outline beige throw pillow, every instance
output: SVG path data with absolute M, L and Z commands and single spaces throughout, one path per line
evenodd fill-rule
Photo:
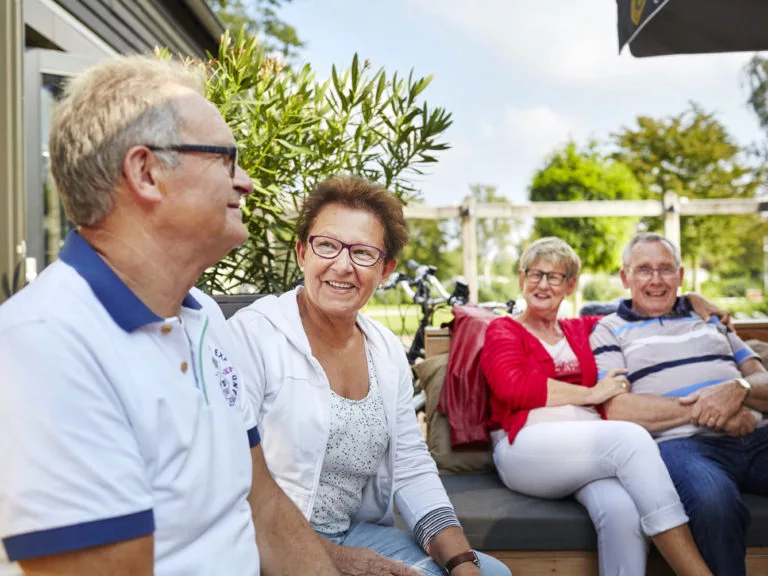
M 474 473 L 492 471 L 494 467 L 491 450 L 454 452 L 451 447 L 449 425 L 445 414 L 440 413 L 436 410 L 440 394 L 445 378 L 449 355 L 447 353 L 432 357 L 416 365 L 415 370 L 426 396 L 427 444 L 441 474 Z

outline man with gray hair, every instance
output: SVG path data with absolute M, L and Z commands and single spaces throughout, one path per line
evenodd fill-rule
M 642 233 L 632 239 L 624 250 L 620 277 L 633 298 L 621 302 L 618 312 L 602 319 L 595 328 L 590 339 L 600 376 L 615 368 L 627 369 L 632 393 L 610 399 L 604 406 L 608 418 L 635 422 L 645 427 L 656 439 L 661 453 L 690 519 L 690 528 L 699 549 L 711 571 L 719 576 L 745 574 L 746 533 L 750 514 L 741 497 L 741 491 L 768 495 L 768 420 L 763 416 L 768 410 L 768 373 L 758 357 L 734 332 L 714 318 L 707 322 L 691 310 L 684 298 L 677 296 L 684 274 L 678 250 L 663 235 Z
M 0 307 L 0 446 L 3 462 L 0 478 L 0 538 L 8 557 L 30 575 L 221 575 L 296 574 L 337 574 L 304 517 L 273 481 L 263 457 L 255 416 L 238 371 L 237 350 L 216 302 L 193 287 L 201 273 L 248 237 L 238 205 L 253 188 L 249 177 L 238 165 L 237 144 L 218 110 L 204 98 L 204 77 L 199 69 L 142 57 L 123 57 L 101 64 L 71 82 L 55 112 L 51 128 L 50 148 L 53 177 L 68 216 L 78 229 L 69 235 L 57 260 L 35 282 Z

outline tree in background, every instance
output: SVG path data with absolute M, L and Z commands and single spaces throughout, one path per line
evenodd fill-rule
M 669 191 L 688 198 L 753 198 L 764 181 L 763 171 L 748 164 L 745 152 L 736 144 L 722 123 L 693 103 L 690 108 L 681 114 L 661 119 L 638 117 L 636 127 L 625 128 L 613 137 L 618 149 L 614 157 L 627 165 L 643 186 L 645 197 L 661 199 L 664 192 Z M 732 216 L 715 215 L 711 216 L 685 216 L 681 218 L 681 245 L 683 258 L 693 274 L 694 290 L 700 290 L 698 271 L 703 264 L 715 265 L 727 261 L 737 262 L 744 254 L 744 243 L 759 224 L 758 215 Z M 650 228 L 660 228 L 660 219 L 654 219 L 648 222 Z
M 768 135 L 768 59 L 756 54 L 747 64 L 743 70 L 744 80 L 749 91 L 748 104 L 756 115 L 759 121 L 761 127 Z
M 535 174 L 530 189 L 531 202 L 549 201 L 635 200 L 641 198 L 642 190 L 633 173 L 621 162 L 601 156 L 592 144 L 581 151 L 573 141 L 552 154 L 543 168 Z M 621 251 L 636 229 L 638 219 L 630 217 L 539 218 L 535 221 L 532 239 L 555 235 L 570 244 L 581 259 L 584 269 L 592 272 L 616 270 L 620 266 Z
M 514 249 L 521 239 L 514 236 L 513 229 L 518 229 L 519 221 L 514 220 L 493 218 L 495 219 L 478 219 L 477 234 L 479 282 L 479 301 L 503 301 L 509 298 L 515 286 L 507 286 L 513 271 L 514 264 L 518 255 Z M 509 204 L 509 199 L 505 196 L 498 194 L 497 187 L 483 184 L 470 185 L 470 193 L 478 204 Z
M 350 68 L 340 72 L 333 66 L 330 79 L 319 83 L 308 64 L 296 69 L 285 67 L 281 61 L 268 56 L 255 37 L 241 31 L 234 39 L 225 33 L 217 57 L 206 64 L 208 73 L 207 96 L 220 110 L 239 144 L 241 165 L 252 178 L 255 192 L 247 197 L 243 213 L 250 237 L 243 247 L 232 252 L 201 277 L 199 286 L 209 292 L 231 292 L 246 288 L 261 293 L 278 293 L 291 288 L 299 277 L 294 251 L 295 242 L 294 219 L 306 193 L 322 180 L 337 174 L 354 174 L 384 185 L 406 202 L 420 195 L 412 176 L 422 173 L 423 167 L 437 161 L 436 153 L 449 148 L 442 135 L 452 122 L 450 114 L 441 108 L 432 108 L 420 97 L 431 81 L 431 77 L 388 75 L 383 69 L 373 72 L 354 55 Z
M 412 272 L 406 266 L 407 260 L 414 260 L 420 264 L 431 265 L 437 267 L 436 277 L 444 283 L 461 274 L 462 268 L 461 252 L 459 248 L 455 222 L 450 220 L 410 219 L 408 223 L 410 238 L 404 249 L 397 269 L 411 276 Z
M 267 52 L 280 52 L 285 58 L 295 56 L 298 50 L 304 46 L 304 42 L 300 40 L 294 27 L 282 21 L 278 16 L 277 12 L 282 5 L 293 0 L 207 0 L 210 6 L 228 30 L 240 30 L 244 28 L 249 34 L 259 37 Z

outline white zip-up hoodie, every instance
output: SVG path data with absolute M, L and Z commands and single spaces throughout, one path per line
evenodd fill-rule
M 321 365 L 313 356 L 301 322 L 297 302 L 298 288 L 280 296 L 263 297 L 234 315 L 229 322 L 240 348 L 238 367 L 257 415 L 266 462 L 275 480 L 309 520 L 313 508 L 330 430 L 330 386 Z M 367 339 L 382 396 L 389 429 L 390 443 L 375 475 L 365 485 L 360 509 L 352 521 L 386 524 L 393 524 L 393 501 L 410 529 L 426 514 L 438 508 L 452 507 L 438 475 L 437 469 L 425 443 L 412 406 L 413 389 L 411 375 L 402 344 L 390 330 L 358 313 L 357 322 Z

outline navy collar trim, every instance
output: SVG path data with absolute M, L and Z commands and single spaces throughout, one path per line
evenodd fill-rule
M 74 231 L 68 234 L 66 241 L 59 254 L 59 258 L 78 272 L 86 281 L 95 295 L 116 323 L 125 331 L 130 333 L 148 324 L 164 320 L 146 306 L 105 262 L 81 235 Z M 189 292 L 184 299 L 181 306 L 197 310 L 203 307 Z
M 652 319 L 651 317 L 643 316 L 635 312 L 632 308 L 632 299 L 625 299 L 620 302 L 619 307 L 617 311 L 617 315 L 624 320 L 630 322 Z M 657 318 L 679 318 L 691 316 L 691 309 L 686 298 L 678 296 L 671 312 L 663 315 Z

